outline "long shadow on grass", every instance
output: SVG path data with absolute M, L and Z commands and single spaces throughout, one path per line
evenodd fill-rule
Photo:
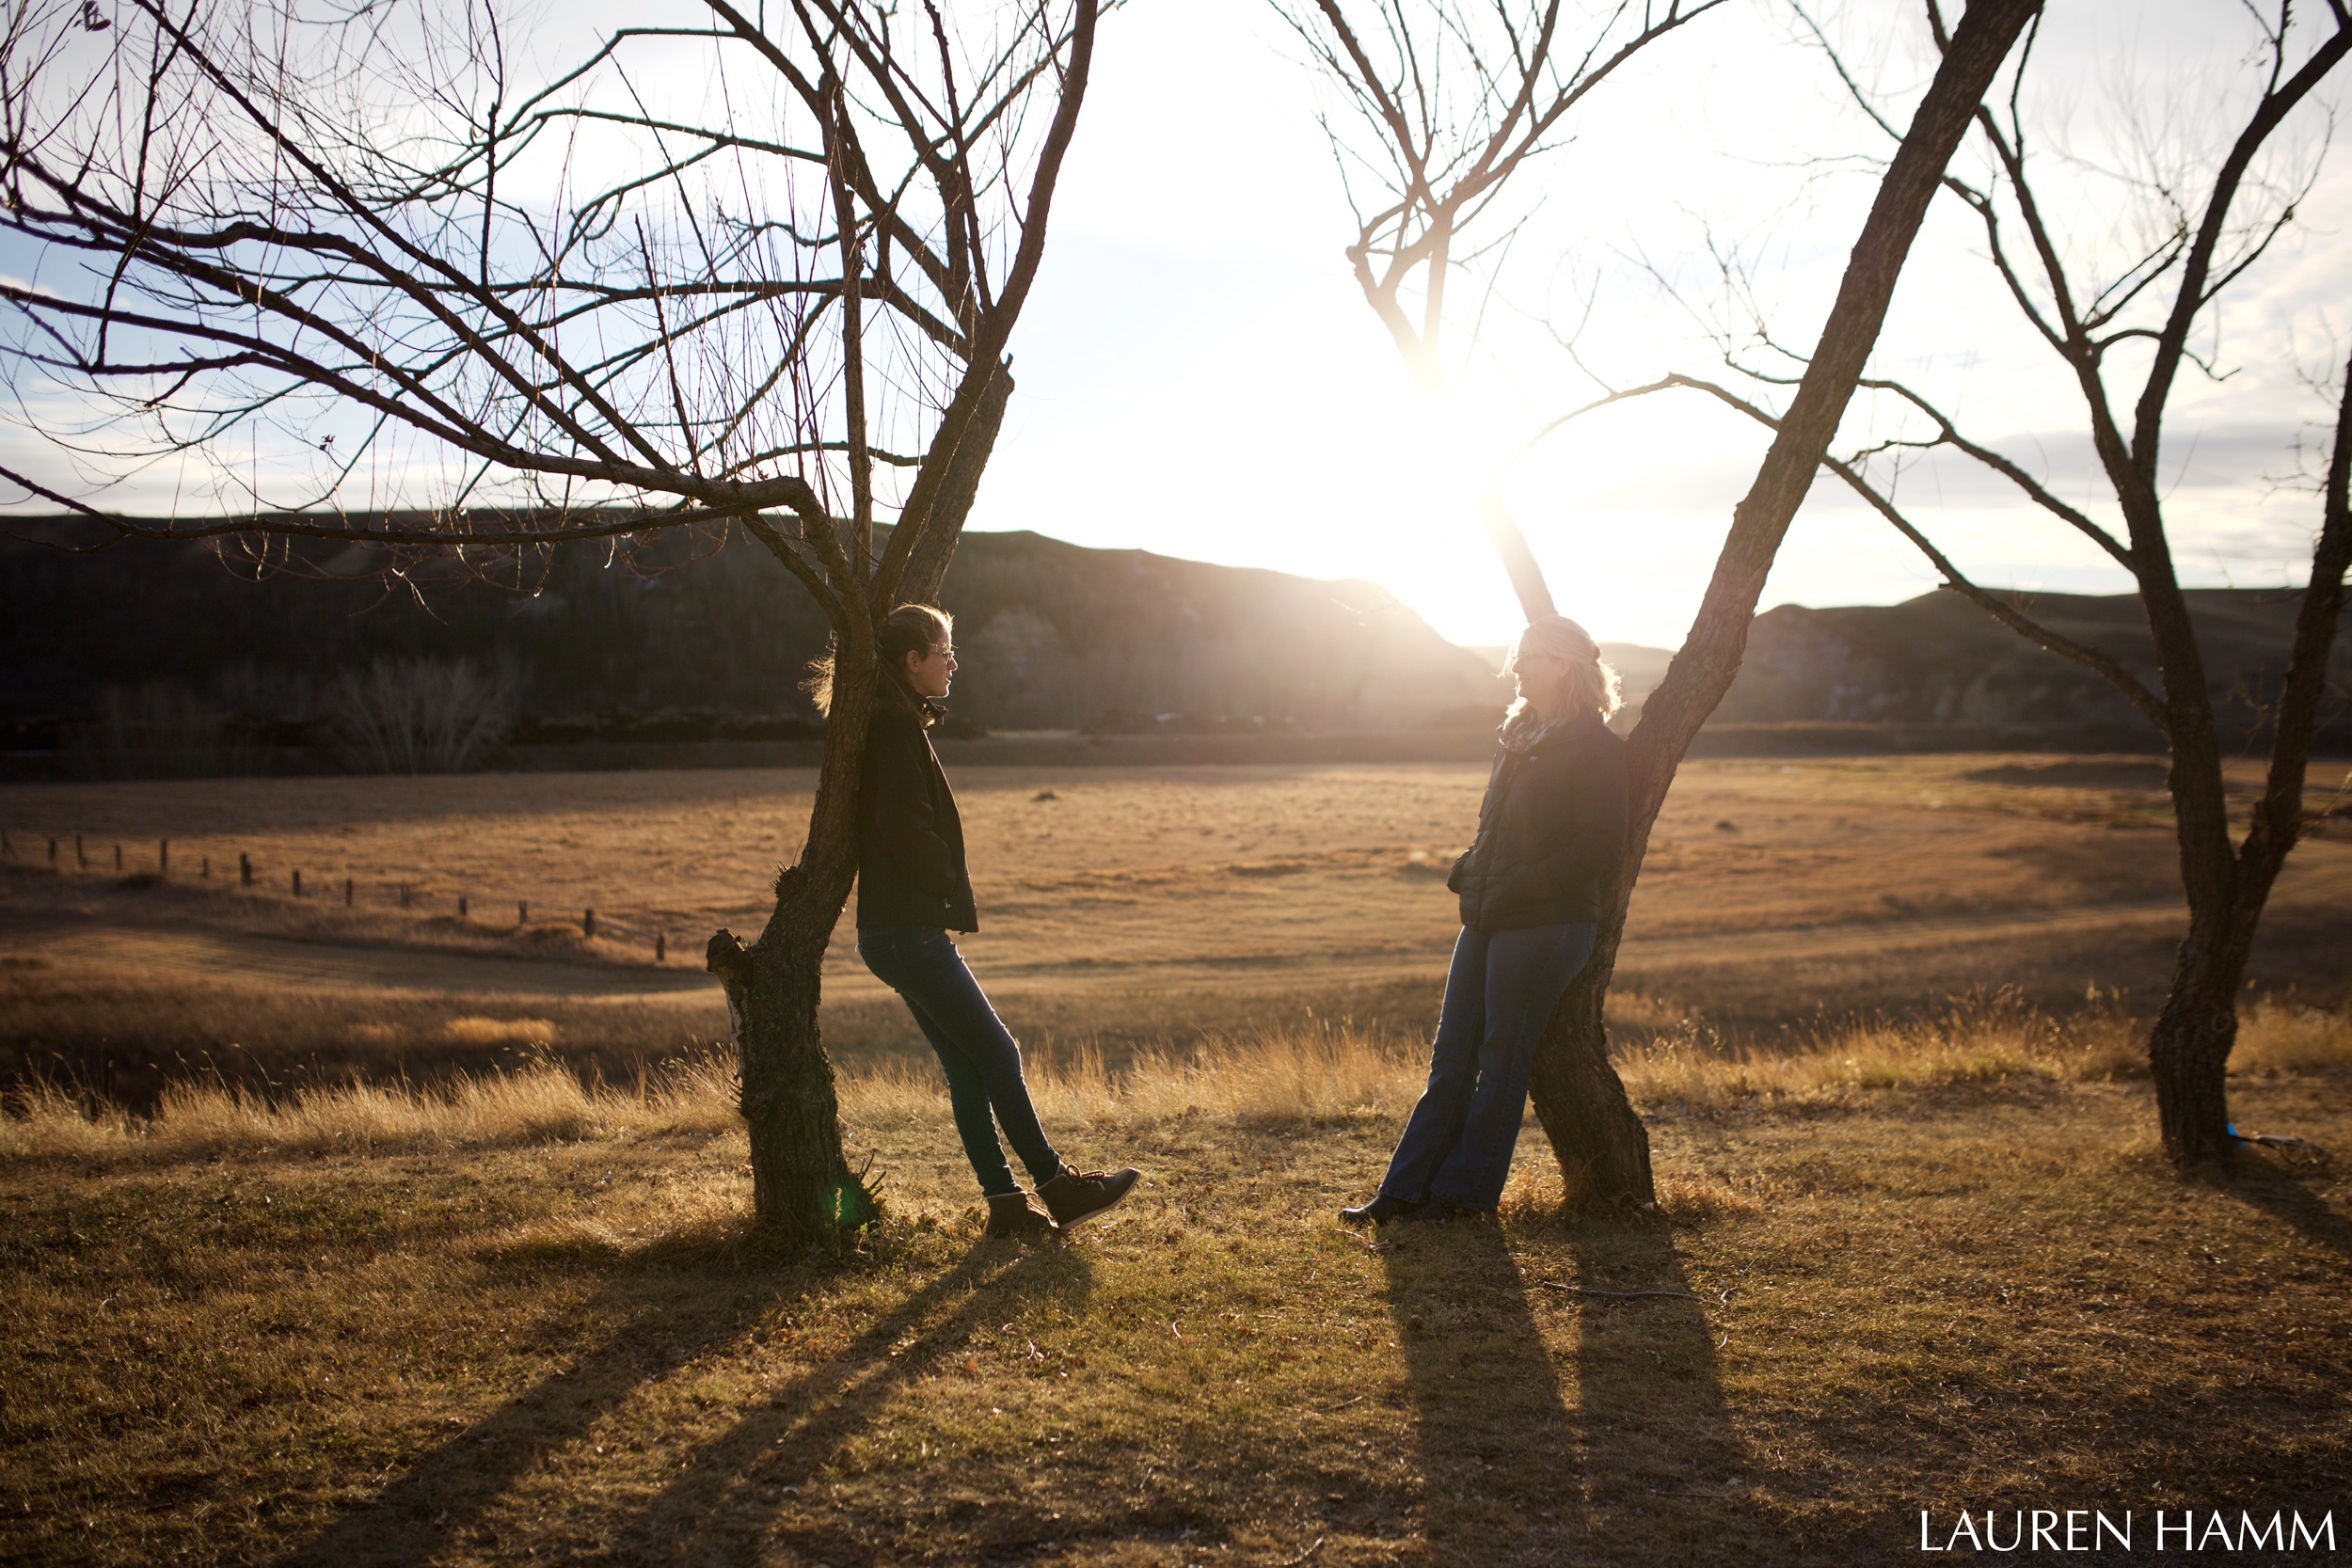
M 1742 1450 L 1729 1427 L 1706 1307 L 1692 1293 L 1666 1227 L 1638 1222 L 1580 1224 L 1563 1232 L 1534 1231 L 1515 1258 L 1505 1232 L 1489 1224 L 1406 1229 L 1386 1253 L 1391 1298 L 1417 1413 L 1425 1534 L 1433 1560 L 1725 1561 L 1762 1548 L 1762 1532 L 1748 1513 Z M 1574 1386 L 1565 1390 L 1533 1303 L 1577 1314 Z M 1575 1291 L 1676 1291 L 1676 1295 L 1582 1295 Z
M 603 1268 L 608 1277 L 588 1300 L 561 1311 L 549 1333 L 567 1323 L 605 1323 L 602 1334 L 563 1367 L 420 1458 L 397 1481 L 279 1560 L 285 1565 L 420 1561 L 443 1555 L 460 1544 L 490 1545 L 496 1527 L 491 1517 L 501 1497 L 649 1385 L 706 1354 L 724 1353 L 776 1309 L 837 1286 L 841 1272 L 813 1262 L 760 1267 L 756 1241 L 723 1232 L 707 1238 L 677 1239 L 635 1253 L 578 1259 Z M 926 1322 L 942 1303 L 982 1292 L 986 1286 L 1036 1272 L 1041 1260 L 1000 1244 L 983 1243 L 862 1333 L 843 1359 L 813 1370 L 784 1396 L 793 1406 L 768 1413 L 780 1419 L 815 1415 L 850 1387 L 851 1379 L 834 1380 L 836 1369 L 854 1370 Z M 512 1260 L 497 1266 L 548 1269 L 553 1259 Z
M 850 1439 L 874 1423 L 907 1382 L 939 1369 L 975 1336 L 1030 1304 L 1055 1297 L 1075 1307 L 1091 1292 L 1091 1270 L 1083 1253 L 1071 1246 L 1039 1246 L 1007 1259 L 1005 1248 L 984 1245 L 979 1251 L 861 1334 L 847 1352 L 801 1374 L 723 1436 L 704 1446 L 636 1517 L 619 1528 L 619 1559 L 632 1562 L 673 1560 L 699 1565 L 765 1561 L 783 1544 L 795 1559 L 838 1563 L 896 1563 L 904 1560 L 908 1541 L 886 1521 L 866 1524 L 822 1506 L 814 1514 L 797 1498 Z M 1060 1532 L 1005 1490 L 993 1513 L 968 1496 L 954 1501 L 973 1550 L 982 1555 L 1024 1548 Z M 1029 1434 L 1014 1416 L 1005 1418 L 1006 1449 Z M 1003 1463 L 993 1459 L 975 1477 L 980 1494 Z
M 2296 1172 L 2276 1166 L 2260 1155 L 2247 1157 L 2240 1170 L 2230 1178 L 2215 1181 L 2216 1189 L 2280 1220 L 2309 1241 L 2332 1250 L 2340 1259 L 2352 1261 L 2352 1221 L 2314 1193 Z
M 1434 1557 L 1441 1560 L 1506 1560 L 1564 1542 L 1559 1515 L 1574 1510 L 1579 1485 L 1575 1435 L 1548 1347 L 1531 1307 L 1528 1283 L 1495 1224 L 1466 1223 L 1444 1227 L 1406 1226 L 1382 1249 L 1390 1301 L 1415 1408 L 1422 1489 L 1422 1528 Z
M 1756 1474 L 1731 1428 L 1717 1368 L 1719 1346 L 1707 1311 L 1719 1303 L 1697 1292 L 1688 1279 L 1669 1227 L 1648 1217 L 1578 1222 L 1566 1235 L 1576 1276 L 1549 1281 L 1586 1293 L 1554 1292 L 1578 1314 L 1576 1418 L 1582 1458 L 1579 1545 L 1604 1558 L 1650 1562 L 1723 1561 L 1769 1556 L 1768 1543 L 1747 1500 Z

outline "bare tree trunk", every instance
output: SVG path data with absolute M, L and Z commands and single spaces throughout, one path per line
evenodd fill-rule
M 2233 1152 L 2230 1130 L 2225 1069 L 2237 1032 L 2236 998 L 2250 944 L 2251 926 L 2242 926 L 2225 912 L 2192 911 L 2190 934 L 2181 946 L 2168 996 L 2151 1036 L 2150 1059 L 2157 1088 L 2160 1127 L 2166 1149 L 2178 1164 L 2227 1163 Z
M 1602 1010 L 1623 923 L 1622 914 L 1602 926 L 1601 938 L 1584 972 L 1557 1006 L 1538 1049 L 1531 1081 L 1531 1098 L 1562 1171 L 1568 1205 L 1578 1208 L 1597 1199 L 1623 1199 L 1640 1203 L 1655 1201 L 1647 1132 L 1608 1058 Z
M 2245 840 L 2228 865 L 2226 898 L 2215 898 L 2193 875 L 2185 876 L 2191 898 L 2191 926 L 2179 952 L 2169 990 L 2151 1036 L 2149 1051 L 2164 1147 L 2176 1164 L 2228 1164 L 2237 1152 L 2227 1102 L 2226 1064 L 2235 1040 L 2237 1001 L 2254 936 L 2272 886 L 2303 827 L 2302 789 L 2328 665 L 2344 603 L 2344 578 L 2352 564 L 2352 363 L 2347 364 L 2323 503 L 2323 518 L 2280 697 L 2265 794 L 2254 809 Z M 2190 732 L 2211 754 L 2183 756 L 2183 740 L 2174 739 L 2174 775 L 2221 781 L 2217 747 L 2210 724 Z M 2189 803 L 2175 782 L 2176 813 L 2184 825 L 2184 870 L 2194 868 L 2186 845 Z M 2228 855 L 2226 815 L 2220 822 L 2220 849 Z
M 1654 1202 L 1646 1133 L 1608 1060 L 1603 1008 L 1629 899 L 1655 820 L 1679 762 L 1738 673 L 1757 598 L 1782 540 L 1815 477 L 1875 343 L 1908 252 L 1948 163 L 1979 104 L 2040 0 L 1973 0 L 1950 40 L 1941 64 L 1882 182 L 1820 340 L 1750 491 L 1739 507 L 1692 631 L 1629 738 L 1629 829 L 1626 860 L 1602 919 L 1593 958 L 1561 1002 L 1538 1048 L 1531 1091 L 1573 1204 L 1599 1199 Z
M 760 941 L 747 949 L 723 927 L 711 938 L 707 960 L 724 984 L 741 1078 L 740 1106 L 749 1135 L 755 1216 L 763 1227 L 794 1243 L 815 1243 L 831 1240 L 867 1222 L 880 1212 L 877 1197 L 847 1163 L 841 1141 L 834 1070 L 820 1042 L 818 1018 L 823 956 L 840 910 L 837 898 L 829 907 L 797 866 L 780 876 L 776 911 Z

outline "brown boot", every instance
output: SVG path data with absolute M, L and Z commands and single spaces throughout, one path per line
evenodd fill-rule
M 992 1195 L 988 1196 L 990 1211 L 985 1235 L 990 1238 L 1035 1238 L 1054 1233 L 1057 1227 L 1053 1220 L 1032 1203 L 1028 1193 L 1017 1192 L 1008 1195 Z
M 1039 1193 L 1057 1225 L 1065 1227 L 1112 1207 L 1123 1198 L 1140 1179 L 1140 1170 L 1131 1167 L 1113 1172 L 1084 1173 L 1065 1164 L 1057 1176 L 1040 1184 Z

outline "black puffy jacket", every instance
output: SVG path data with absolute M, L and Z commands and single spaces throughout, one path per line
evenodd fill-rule
M 860 795 L 857 927 L 862 929 L 908 926 L 972 932 L 978 927 L 960 818 L 954 798 L 924 728 L 914 714 L 886 697 L 878 705 L 869 729 Z
M 1455 863 L 1446 885 L 1459 895 L 1461 922 L 1467 927 L 1490 931 L 1599 920 L 1604 894 L 1621 866 L 1628 830 L 1628 783 L 1624 742 L 1592 714 L 1544 733 L 1525 752 L 1503 747 L 1494 762 L 1473 846 Z

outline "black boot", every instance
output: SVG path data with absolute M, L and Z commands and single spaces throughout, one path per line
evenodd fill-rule
M 1353 1226 L 1372 1225 L 1382 1226 L 1397 1220 L 1411 1218 L 1422 1206 L 1386 1195 L 1381 1195 L 1360 1207 L 1341 1210 L 1340 1216 L 1343 1223 Z
M 1057 1225 L 1066 1227 L 1114 1206 L 1123 1198 L 1140 1178 L 1140 1172 L 1132 1166 L 1114 1172 L 1084 1173 L 1065 1164 L 1056 1177 L 1040 1184 L 1039 1191 Z
M 989 1238 L 1033 1238 L 1054 1233 L 1057 1227 L 1051 1218 L 1034 1206 L 1028 1194 L 1017 1191 L 1011 1194 L 988 1196 L 990 1213 L 985 1234 Z

